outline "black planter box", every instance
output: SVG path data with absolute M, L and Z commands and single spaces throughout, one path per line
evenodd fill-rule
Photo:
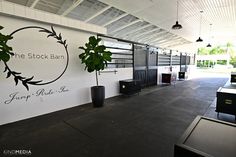
M 178 142 L 174 147 L 174 157 L 235 157 L 236 155 L 235 142 L 236 144 L 236 124 L 221 121 L 213 119 L 200 116 L 198 116 L 187 129 Z
M 185 79 L 185 72 L 179 72 L 178 77 L 180 79 Z
M 162 83 L 167 83 L 171 84 L 171 80 L 172 74 L 170 73 L 162 73 Z
M 139 80 L 127 79 L 129 80 L 123 80 L 119 81 L 120 87 L 120 93 L 127 95 L 131 95 L 137 93 L 139 93 L 141 90 L 141 85 Z
M 236 82 L 236 73 L 234 72 L 232 72 L 231 75 L 231 81 L 229 82 L 234 83 Z
M 236 116 L 236 89 L 224 88 L 220 87 L 217 91 L 217 97 L 216 112 L 220 112 L 229 114 L 234 115 Z

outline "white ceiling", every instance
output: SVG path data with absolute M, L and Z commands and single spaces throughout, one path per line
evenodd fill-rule
M 172 30 L 171 28 L 176 20 L 176 16 L 177 0 L 5 0 L 29 7 L 76 19 L 101 26 L 105 26 L 108 30 L 108 35 L 124 39 L 153 45 L 165 48 L 186 49 L 196 48 L 200 46 L 205 46 L 209 41 L 212 44 L 223 44 L 236 41 L 236 0 L 179 0 L 179 22 L 184 28 L 180 30 Z M 200 34 L 205 43 L 195 43 Z M 203 10 L 202 17 L 202 28 L 200 33 L 200 11 Z M 210 24 L 212 24 L 212 28 L 210 32 Z

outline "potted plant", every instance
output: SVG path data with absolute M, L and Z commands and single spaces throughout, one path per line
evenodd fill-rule
M 8 46 L 7 43 L 9 39 L 10 41 L 13 37 L 9 35 L 5 35 L 1 33 L 0 34 L 0 61 L 3 61 L 5 63 L 9 61 L 10 60 L 10 56 L 13 55 L 15 55 L 10 51 L 12 51 L 12 47 Z M 0 30 L 4 29 L 2 28 L 4 27 L 0 26 Z
M 85 44 L 85 47 L 80 47 L 78 48 L 84 50 L 84 52 L 79 55 L 80 60 L 81 58 L 82 64 L 85 64 L 85 70 L 86 70 L 90 73 L 95 71 L 96 79 L 96 86 L 91 87 L 91 96 L 94 107 L 99 107 L 103 106 L 104 101 L 105 97 L 105 87 L 98 84 L 98 71 L 103 70 L 107 66 L 107 62 L 110 62 L 112 53 L 110 51 L 106 51 L 106 46 L 102 45 L 98 45 L 101 40 L 101 38 L 96 38 L 95 36 L 91 36 L 90 38 L 89 36 L 89 42 Z

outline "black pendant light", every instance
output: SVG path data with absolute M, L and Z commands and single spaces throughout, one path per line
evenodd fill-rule
M 177 30 L 178 29 L 182 29 L 182 25 L 178 23 L 178 0 L 177 1 L 177 19 L 176 23 L 172 26 L 172 29 Z
M 210 24 L 209 37 L 209 42 L 206 47 L 212 47 L 210 43 L 211 41 L 211 34 L 212 24 Z
M 212 47 L 210 43 L 208 43 L 206 47 Z
M 202 19 L 202 15 L 203 11 L 200 11 L 200 25 L 199 34 L 199 38 L 195 41 L 198 42 L 203 42 L 203 38 L 202 40 L 200 36 L 201 36 L 201 31 Z

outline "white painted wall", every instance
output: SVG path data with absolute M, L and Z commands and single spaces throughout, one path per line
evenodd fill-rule
M 78 29 L 72 29 L 68 27 L 56 25 L 55 28 L 56 32 L 62 33 L 63 38 L 67 40 L 70 59 L 68 68 L 64 75 L 57 81 L 51 84 L 43 86 L 30 86 L 30 90 L 28 91 L 20 84 L 16 86 L 12 77 L 5 79 L 6 73 L 1 73 L 4 69 L 3 63 L 1 61 L 0 64 L 0 125 L 48 113 L 72 107 L 91 102 L 90 93 L 90 87 L 95 85 L 95 74 L 84 71 L 84 67 L 78 57 L 80 50 L 77 48 L 84 45 L 92 34 L 93 33 L 83 32 Z M 117 69 L 117 74 L 111 73 L 104 73 L 99 76 L 100 84 L 105 86 L 106 90 L 106 98 L 115 96 L 119 94 L 119 80 L 132 78 L 132 68 L 127 68 L 125 69 Z M 0 17 L 1 25 L 5 27 L 2 32 L 9 34 L 10 33 L 18 28 L 32 25 L 44 27 L 50 29 L 50 25 L 40 22 L 19 18 L 15 16 L 8 16 L 0 13 Z M 31 39 L 27 39 L 27 44 L 17 45 L 18 47 L 37 44 L 35 43 L 43 43 L 42 46 L 46 52 L 51 52 L 50 44 L 47 46 L 43 38 L 38 38 L 35 36 Z M 40 74 L 46 79 L 50 76 L 51 68 L 57 69 L 55 65 L 62 66 L 56 61 L 52 61 L 50 65 L 42 65 Z M 43 88 L 47 93 L 51 90 L 55 92 L 53 94 L 36 96 L 38 91 Z M 22 99 L 13 100 L 11 103 L 8 103 L 12 93 L 18 94 L 16 95 Z M 35 71 L 35 68 L 32 62 L 30 62 L 27 69 L 30 73 L 32 69 L 32 75 Z M 65 86 L 66 92 L 58 92 L 62 86 Z M 17 65 L 11 64 L 15 67 L 22 65 L 16 61 Z M 24 41 L 25 35 L 22 35 L 22 41 Z M 26 100 L 27 95 L 29 97 L 27 101 Z

